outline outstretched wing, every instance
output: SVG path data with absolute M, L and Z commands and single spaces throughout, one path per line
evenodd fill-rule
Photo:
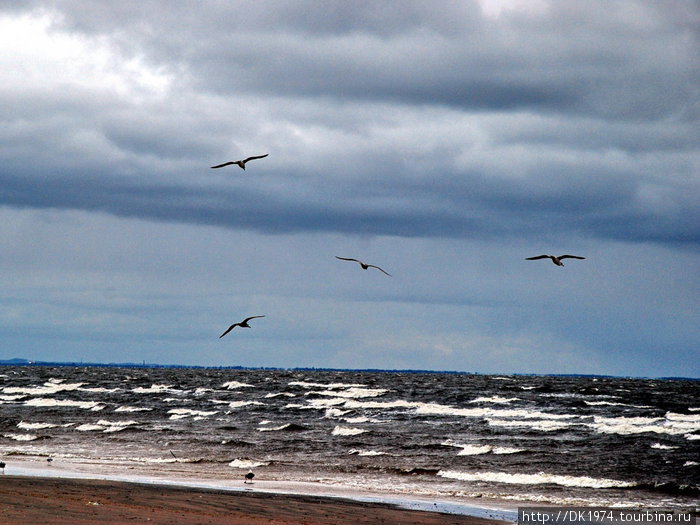
M 252 316 L 247 318 L 243 320 L 241 324 L 246 323 L 252 319 L 257 318 L 265 317 L 265 315 L 260 315 L 256 316 Z
M 249 161 L 264 158 L 268 156 L 270 154 L 263 154 L 265 155 L 256 156 L 252 156 L 242 160 L 243 163 L 247 163 Z
M 548 255 L 540 255 L 538 256 L 526 258 L 526 260 L 536 260 L 546 258 L 550 258 L 550 256 Z
M 225 163 L 213 166 L 211 166 L 212 169 L 221 168 L 229 165 L 236 164 L 236 162 L 234 161 L 230 161 Z
M 388 276 L 392 277 L 391 276 L 391 274 L 390 274 L 378 266 L 370 264 L 367 266 L 370 267 L 375 268 L 379 270 Z
M 336 256 L 334 256 L 338 259 L 347 261 L 351 261 L 356 262 L 362 264 L 362 262 L 356 259 L 352 258 L 347 258 Z
M 237 323 L 232 325 L 218 338 L 221 338 L 225 336 L 226 335 L 237 326 L 239 326 L 239 323 Z
M 561 259 L 559 260 L 567 258 L 581 259 L 585 259 L 585 257 L 578 256 L 572 255 L 562 255 L 557 258 Z

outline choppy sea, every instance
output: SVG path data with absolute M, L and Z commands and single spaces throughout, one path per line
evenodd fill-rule
M 700 493 L 700 381 L 596 377 L 508 376 L 437 373 L 235 369 L 0 366 L 0 459 L 9 464 L 16 458 L 52 458 L 54 466 L 63 463 L 94 465 L 104 470 L 125 468 L 210 479 L 240 479 L 251 468 L 259 479 L 300 481 L 437 498 L 494 498 L 554 504 L 695 507 Z

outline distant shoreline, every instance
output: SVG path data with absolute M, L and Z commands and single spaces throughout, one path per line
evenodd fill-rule
M 0 367 L 5 366 L 69 367 L 133 368 L 147 369 L 152 368 L 241 370 L 278 370 L 328 372 L 400 373 L 413 374 L 440 374 L 463 375 L 492 376 L 543 377 L 558 377 L 634 379 L 691 381 L 700 381 L 700 378 L 680 376 L 624 376 L 600 374 L 550 373 L 534 373 L 500 372 L 489 373 L 445 370 L 413 369 L 385 369 L 369 368 L 365 369 L 321 367 L 277 367 L 229 365 L 214 366 L 196 365 L 122 362 L 124 363 L 78 362 L 49 361 L 31 360 L 21 358 L 0 360 Z

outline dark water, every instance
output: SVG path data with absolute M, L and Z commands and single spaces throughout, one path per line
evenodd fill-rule
M 262 370 L 69 367 L 0 367 L 0 453 L 5 462 L 16 456 L 52 456 L 56 465 L 63 460 L 108 465 L 141 465 L 167 473 L 187 471 L 212 478 L 242 476 L 251 466 L 260 478 L 311 481 L 372 489 L 391 487 L 395 492 L 440 497 L 489 496 L 563 503 L 687 506 L 696 504 L 700 490 L 700 381 L 530 376 Z

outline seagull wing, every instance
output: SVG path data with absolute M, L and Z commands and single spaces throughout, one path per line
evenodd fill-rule
M 526 260 L 536 260 L 546 258 L 552 258 L 548 255 L 540 255 L 538 256 L 526 258 Z
M 559 259 L 571 258 L 578 259 L 585 259 L 585 257 L 578 256 L 572 255 L 562 255 L 557 258 Z
M 242 160 L 243 163 L 247 163 L 249 161 L 264 158 L 268 156 L 270 154 L 263 154 L 265 155 L 256 156 L 252 156 Z
M 236 323 L 232 325 L 218 338 L 221 338 L 225 336 L 226 335 L 237 326 L 240 326 L 240 323 Z
M 221 168 L 229 165 L 236 164 L 236 162 L 232 161 L 230 161 L 225 163 L 213 166 L 211 166 L 212 169 Z
M 265 317 L 265 315 L 260 315 L 256 316 L 252 316 L 245 319 L 241 322 L 241 324 L 246 323 L 252 319 L 257 318 Z
M 352 258 L 347 258 L 336 256 L 334 256 L 338 259 L 347 261 L 351 261 L 356 262 L 362 264 L 362 262 L 356 259 Z
M 391 276 L 391 274 L 390 274 L 378 266 L 370 264 L 370 265 L 367 266 L 370 267 L 375 268 L 379 270 L 388 276 L 392 277 Z

